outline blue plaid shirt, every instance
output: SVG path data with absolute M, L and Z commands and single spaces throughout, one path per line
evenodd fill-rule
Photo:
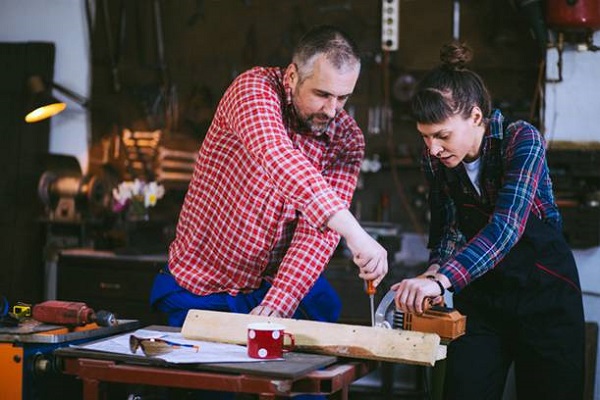
M 531 213 L 560 228 L 561 218 L 553 197 L 551 181 L 545 155 L 545 141 L 539 131 L 529 123 L 522 121 L 511 123 L 505 130 L 503 126 L 504 118 L 499 110 L 494 110 L 483 139 L 481 158 L 481 195 L 470 185 L 464 185 L 461 190 L 471 195 L 474 201 L 493 210 L 486 226 L 468 241 L 459 228 L 456 207 L 442 169 L 447 168 L 425 149 L 422 160 L 424 172 L 430 186 L 430 208 L 432 216 L 429 239 L 430 255 L 430 264 L 437 263 L 441 265 L 439 272 L 448 277 L 455 293 L 496 266 L 520 239 Z M 460 174 L 466 174 L 462 162 L 457 168 Z

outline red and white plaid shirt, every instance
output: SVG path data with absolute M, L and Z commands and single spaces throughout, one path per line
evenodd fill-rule
M 343 110 L 321 136 L 299 128 L 291 100 L 290 88 L 283 83 L 283 69 L 256 67 L 237 77 L 222 98 L 201 149 L 179 218 L 175 239 L 169 247 L 169 268 L 180 286 L 198 295 L 227 292 L 233 295 L 258 288 L 265 277 L 273 282 L 262 304 L 277 310 L 285 317 L 292 316 L 300 301 L 308 292 L 330 259 L 339 241 L 339 235 L 325 227 L 328 218 L 338 211 L 350 206 L 364 153 L 364 138 L 355 121 Z

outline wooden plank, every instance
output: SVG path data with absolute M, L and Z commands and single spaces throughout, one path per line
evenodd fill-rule
M 446 358 L 446 347 L 440 344 L 440 337 L 436 334 L 363 326 L 299 320 L 200 310 L 190 310 L 183 325 L 182 334 L 184 338 L 246 345 L 247 325 L 254 322 L 270 322 L 283 324 L 287 331 L 295 336 L 295 350 L 346 357 L 432 366 L 438 360 Z

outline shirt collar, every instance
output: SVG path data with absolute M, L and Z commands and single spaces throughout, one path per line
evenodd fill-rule
M 502 139 L 504 135 L 503 129 L 503 125 L 504 117 L 500 110 L 496 109 L 492 111 L 489 123 L 489 134 L 490 138 L 497 139 Z
M 500 110 L 494 109 L 491 114 L 482 142 L 481 147 L 481 151 L 480 156 L 482 157 L 486 155 L 490 150 L 493 142 L 497 140 L 501 141 L 504 135 L 503 128 L 503 124 L 504 118 Z

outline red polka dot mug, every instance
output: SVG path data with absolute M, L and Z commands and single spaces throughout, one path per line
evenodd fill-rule
M 290 333 L 285 332 L 285 326 L 276 323 L 264 322 L 252 323 L 247 326 L 247 353 L 249 357 L 260 359 L 276 359 L 283 358 L 283 353 L 293 350 L 295 343 L 294 336 Z M 285 343 L 285 338 L 289 339 L 289 343 Z

